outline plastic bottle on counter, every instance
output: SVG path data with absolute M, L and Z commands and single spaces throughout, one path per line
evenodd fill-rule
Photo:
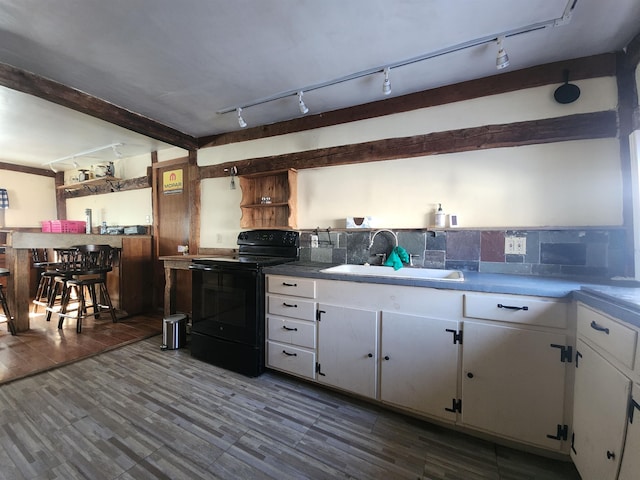
M 86 223 L 86 234 L 91 234 L 92 232 L 92 210 L 90 209 L 85 209 Z
M 446 216 L 444 212 L 440 203 L 439 202 L 438 207 L 438 208 L 435 214 L 435 226 L 440 228 L 444 228 L 445 226 Z

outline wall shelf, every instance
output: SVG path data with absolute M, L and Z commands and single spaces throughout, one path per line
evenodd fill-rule
M 263 173 L 239 176 L 240 186 L 242 190 L 242 198 L 240 206 L 242 211 L 242 215 L 240 223 L 241 228 L 286 228 L 293 229 L 297 228 L 297 171 L 293 169 L 287 169 Z M 261 203 L 262 197 L 270 197 L 272 203 Z
M 120 178 L 112 177 L 101 177 L 71 184 L 62 185 L 57 187 L 58 190 L 64 190 L 69 192 L 75 190 L 88 189 L 90 192 L 95 193 L 97 192 L 97 187 L 105 185 L 109 185 L 111 187 L 112 191 L 116 191 L 120 190 L 121 180 Z M 92 187 L 96 187 L 94 190 Z

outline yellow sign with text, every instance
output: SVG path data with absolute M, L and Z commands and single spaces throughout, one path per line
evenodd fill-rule
M 181 193 L 183 189 L 183 169 L 175 170 L 167 171 L 163 172 L 163 193 Z

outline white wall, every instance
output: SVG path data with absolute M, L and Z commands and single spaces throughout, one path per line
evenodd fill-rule
M 141 189 L 98 195 L 90 195 L 66 200 L 67 220 L 85 220 L 85 209 L 92 209 L 92 223 L 94 227 L 105 221 L 111 226 L 145 225 L 153 221 L 152 203 L 152 188 Z M 115 165 L 115 176 L 124 179 L 136 178 L 147 175 L 147 169 L 151 164 L 151 155 L 141 155 L 120 160 Z M 65 172 L 65 183 L 69 183 L 72 176 L 77 175 L 75 171 Z
M 7 188 L 11 208 L 4 210 L 6 227 L 17 227 L 28 228 L 41 226 L 40 221 L 56 219 L 56 200 L 55 181 L 52 177 L 48 177 L 5 170 L 0 170 L 0 188 Z
M 476 151 L 391 161 L 303 170 L 298 173 L 298 226 L 303 229 L 319 227 L 344 227 L 344 217 L 370 215 L 377 219 L 377 227 L 423 228 L 433 224 L 430 215 L 440 201 L 445 210 L 459 214 L 462 227 L 608 226 L 622 224 L 622 184 L 618 143 L 616 139 L 603 139 Z M 389 138 L 425 134 L 436 131 L 554 117 L 617 108 L 616 78 L 608 77 L 576 82 L 583 93 L 578 101 L 569 105 L 560 105 L 553 100 L 553 92 L 558 85 L 535 88 L 308 131 L 200 150 L 198 154 L 199 166 Z M 201 247 L 233 247 L 239 227 L 239 192 L 228 189 L 228 179 L 213 179 L 202 182 L 202 205 Z
M 67 219 L 85 221 L 85 209 L 92 209 L 92 223 L 93 227 L 99 226 L 102 221 L 106 221 L 109 226 L 146 225 L 153 221 L 152 212 L 152 188 L 146 188 L 100 195 L 91 195 L 67 200 Z

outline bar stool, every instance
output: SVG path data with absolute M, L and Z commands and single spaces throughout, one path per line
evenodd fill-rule
M 35 297 L 32 301 L 33 305 L 32 309 L 32 313 L 37 313 L 38 306 L 48 307 L 49 302 L 49 298 L 52 290 L 55 284 L 56 271 L 54 270 L 61 264 L 58 262 L 48 262 L 48 249 L 38 249 L 34 248 L 32 251 L 32 265 L 39 273 L 39 280 L 36 292 Z
M 43 272 L 40 276 L 48 277 L 50 286 L 47 298 L 46 315 L 46 322 L 50 321 L 52 313 L 60 309 L 61 301 L 66 291 L 66 281 L 72 278 L 79 269 L 78 257 L 79 253 L 75 247 L 69 248 L 58 248 L 54 249 L 56 260 L 56 265 L 52 270 Z
M 16 335 L 17 331 L 14 319 L 10 312 L 8 304 L 3 288 L 4 288 L 2 284 L 0 284 L 0 307 L 2 308 L 2 312 L 0 315 L 4 317 L 4 320 L 0 320 L 1 321 L 6 321 L 8 325 L 11 335 Z M 10 271 L 5 268 L 0 268 L 0 277 L 6 277 L 10 276 Z
M 78 253 L 77 268 L 72 274 L 72 278 L 66 280 L 66 288 L 62 297 L 58 327 L 62 328 L 65 317 L 74 317 L 70 312 L 75 311 L 77 333 L 81 333 L 83 319 L 90 316 L 98 318 L 103 311 L 108 310 L 113 323 L 117 322 L 115 311 L 107 287 L 107 273 L 111 271 L 113 266 L 114 254 L 116 250 L 107 245 L 79 245 L 75 247 Z M 69 311 L 68 307 L 71 296 L 74 291 L 77 295 L 78 305 L 76 309 Z M 91 296 L 91 303 L 87 304 L 86 291 Z M 92 313 L 88 313 L 88 308 L 92 308 Z

